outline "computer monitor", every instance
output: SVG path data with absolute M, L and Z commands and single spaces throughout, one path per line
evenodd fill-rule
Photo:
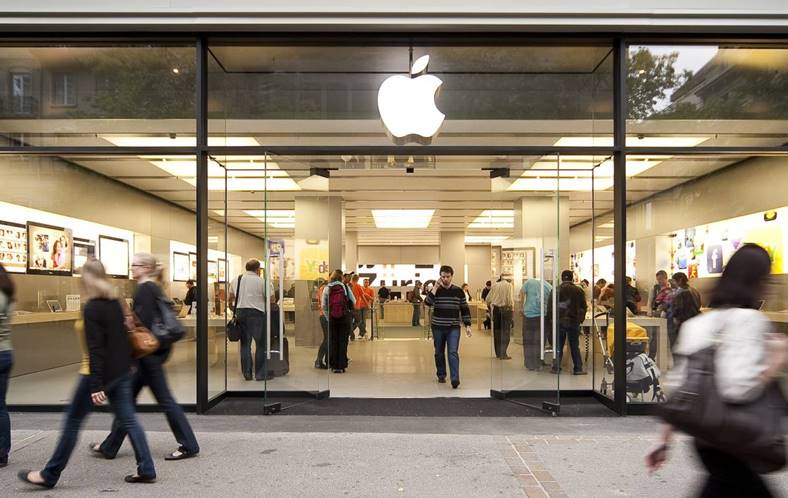
M 393 291 L 391 292 L 390 293 L 390 299 L 393 300 L 402 299 L 402 293 L 399 291 Z

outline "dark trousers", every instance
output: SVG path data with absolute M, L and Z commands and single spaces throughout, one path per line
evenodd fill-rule
M 89 376 L 82 375 L 64 417 L 63 428 L 54 453 L 41 473 L 42 478 L 50 485 L 57 483 L 77 443 L 81 426 L 84 420 L 93 409 Z M 137 474 L 146 477 L 155 477 L 156 473 L 143 428 L 138 421 L 135 413 L 132 395 L 130 378 L 126 376 L 113 382 L 110 386 L 105 387 L 105 392 L 109 398 L 110 406 L 118 423 L 129 435 L 135 454 L 137 466 Z
M 385 306 L 384 305 L 384 301 L 380 301 L 379 310 L 380 308 L 380 319 L 382 320 L 386 319 L 384 317 L 384 310 Z
M 451 381 L 459 381 L 459 356 L 458 352 L 460 339 L 460 327 L 441 327 L 432 325 L 432 329 L 435 353 L 436 372 L 438 377 L 446 378 L 446 350 L 448 347 L 448 358 L 450 377 Z
M 696 449 L 702 463 L 708 472 L 708 476 L 699 496 L 703 498 L 739 497 L 758 498 L 764 498 L 773 496 L 761 477 L 746 464 L 734 456 L 713 448 L 696 444 Z
M 11 445 L 10 418 L 8 412 L 6 402 L 6 398 L 10 374 L 13 364 L 13 353 L 10 349 L 6 351 L 0 351 L 0 463 L 7 463 Z
M 493 307 L 493 318 L 492 322 L 493 326 L 494 351 L 497 358 L 502 358 L 506 357 L 510 340 L 513 316 L 512 308 L 508 307 Z
M 369 309 L 367 308 L 362 308 L 355 310 L 357 323 L 356 324 L 359 330 L 359 337 L 364 337 L 366 333 L 366 320 L 368 315 Z
M 196 438 L 183 410 L 174 398 L 169 388 L 163 366 L 169 353 L 169 349 L 167 352 L 158 352 L 139 359 L 138 371 L 133 375 L 131 383 L 131 391 L 135 401 L 144 386 L 148 386 L 157 402 L 164 412 L 169 426 L 182 452 L 199 453 L 199 447 Z M 113 421 L 111 432 L 100 446 L 101 452 L 113 459 L 122 445 L 127 433 L 125 428 L 116 417 Z
M 525 367 L 531 370 L 542 369 L 540 333 L 541 335 L 541 317 L 536 317 L 532 318 L 524 317 L 522 328 L 523 328 L 523 350 Z
M 328 346 L 328 320 L 324 315 L 320 315 L 319 319 L 323 335 L 323 339 L 319 347 L 316 362 L 323 365 L 327 364 Z
M 333 369 L 346 369 L 348 364 L 347 356 L 348 340 L 349 336 L 348 332 L 351 326 L 351 316 L 347 316 L 340 318 L 329 318 L 328 338 L 329 338 L 328 356 L 329 366 Z
M 266 345 L 267 337 L 265 332 L 266 328 L 266 314 L 254 308 L 239 308 L 237 311 L 238 321 L 242 329 L 240 340 L 240 353 L 242 373 L 245 379 L 250 379 L 254 376 L 258 380 L 262 380 L 266 377 L 267 371 L 266 358 L 267 354 L 266 349 Z M 255 344 L 255 348 L 254 365 L 252 362 L 251 345 L 253 340 Z
M 564 346 L 568 338 L 570 351 L 574 367 L 574 372 L 582 372 L 582 358 L 579 349 L 579 342 L 580 328 L 578 324 L 559 323 L 559 328 L 558 343 L 556 346 L 556 353 L 557 363 L 554 363 L 554 369 L 560 369 L 563 353 Z
M 413 303 L 412 326 L 416 327 L 420 326 L 421 303 Z

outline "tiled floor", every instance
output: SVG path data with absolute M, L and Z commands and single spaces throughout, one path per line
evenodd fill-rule
M 261 390 L 266 387 L 272 391 L 317 391 L 330 390 L 333 397 L 488 397 L 491 390 L 555 390 L 559 384 L 561 389 L 591 389 L 602 380 L 601 356 L 597 355 L 594 375 L 578 376 L 563 374 L 559 377 L 546 371 L 537 373 L 524 370 L 522 346 L 512 341 L 508 351 L 513 359 L 502 361 L 493 358 L 490 333 L 476 330 L 471 338 L 463 336 L 460 342 L 461 387 L 454 391 L 449 384 L 437 384 L 432 340 L 408 337 L 406 331 L 392 332 L 387 340 L 357 340 L 349 344 L 348 355 L 352 360 L 346 374 L 334 374 L 313 367 L 317 348 L 296 346 L 294 339 L 290 341 L 290 373 L 267 382 L 245 381 L 241 375 L 237 343 L 228 343 L 226 386 L 227 390 Z M 78 365 L 72 365 L 38 373 L 12 378 L 7 401 L 13 404 L 60 403 L 68 400 L 76 380 Z M 195 342 L 184 342 L 179 344 L 167 365 L 169 380 L 177 399 L 183 403 L 194 403 L 196 398 L 195 375 Z M 210 396 L 225 390 L 225 375 L 224 350 L 210 352 L 209 386 Z M 153 401 L 145 390 L 141 399 L 143 403 Z M 585 346 L 581 339 L 581 352 Z

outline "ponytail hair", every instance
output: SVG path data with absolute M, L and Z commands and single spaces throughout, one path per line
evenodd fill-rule
M 93 258 L 84 264 L 82 271 L 82 282 L 89 301 L 93 299 L 115 299 L 117 296 L 115 290 L 110 283 L 104 265 L 98 260 Z
M 138 262 L 145 270 L 146 275 L 158 283 L 162 283 L 164 268 L 162 264 L 152 255 L 148 253 L 136 253 L 134 256 L 134 260 Z

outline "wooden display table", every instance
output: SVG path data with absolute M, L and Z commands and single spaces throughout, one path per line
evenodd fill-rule
M 406 301 L 389 301 L 384 304 L 384 319 L 379 320 L 381 323 L 386 324 L 411 325 L 413 314 L 413 304 Z M 422 308 L 422 318 L 425 316 Z

